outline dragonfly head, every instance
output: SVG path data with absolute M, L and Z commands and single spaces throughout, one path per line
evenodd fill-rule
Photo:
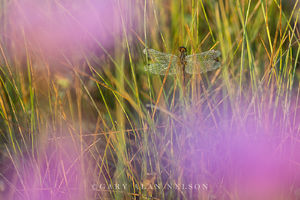
M 182 47 L 179 47 L 179 51 L 182 53 L 186 53 L 187 51 L 187 50 L 184 46 L 180 46 Z

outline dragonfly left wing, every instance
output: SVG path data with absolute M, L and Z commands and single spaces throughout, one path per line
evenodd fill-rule
M 163 53 L 155 50 L 153 49 L 147 49 L 149 48 L 143 50 L 144 54 L 148 55 L 153 62 L 152 64 L 147 65 L 144 67 L 145 71 L 149 71 L 150 73 L 164 75 L 166 74 L 167 70 L 169 70 L 168 73 L 170 75 L 176 74 L 177 72 L 177 66 L 179 59 L 176 55 Z
M 218 59 L 221 55 L 220 51 L 213 50 L 209 50 L 211 51 L 208 51 L 197 54 L 190 55 L 186 56 L 186 63 L 185 72 L 191 74 L 199 74 L 219 68 L 221 64 L 220 63 Z
M 148 71 L 153 74 L 165 75 L 166 74 L 168 69 L 169 69 L 168 74 L 169 75 L 173 75 L 177 73 L 177 68 L 175 66 L 171 66 L 173 65 L 172 63 L 169 65 L 170 64 L 153 63 L 148 65 L 147 65 L 144 67 L 145 71 Z

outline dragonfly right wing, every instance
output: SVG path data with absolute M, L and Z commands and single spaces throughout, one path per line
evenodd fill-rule
M 209 51 L 208 51 L 197 54 L 190 55 L 186 56 L 186 65 L 185 72 L 189 73 L 190 74 L 199 74 L 204 73 L 208 71 L 211 71 L 220 67 L 219 57 L 221 56 L 221 51 L 211 50 Z
M 144 54 L 148 55 L 153 62 L 152 64 L 147 65 L 144 67 L 145 71 L 149 71 L 150 73 L 164 75 L 166 74 L 169 68 L 168 75 L 172 75 L 177 73 L 177 66 L 179 59 L 176 55 L 163 53 L 155 50 L 146 48 L 146 49 L 143 50 Z

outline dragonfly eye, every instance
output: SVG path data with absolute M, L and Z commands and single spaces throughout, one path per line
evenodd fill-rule
M 186 52 L 187 50 L 185 47 L 181 46 L 180 48 L 179 46 L 179 51 L 182 52 Z

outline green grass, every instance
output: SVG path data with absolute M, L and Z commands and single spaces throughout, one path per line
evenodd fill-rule
M 83 29 L 93 48 L 80 43 L 65 49 L 54 47 L 55 53 L 48 51 L 30 36 L 30 30 L 14 32 L 14 24 L 6 6 L 10 3 L 2 0 L 1 11 L 0 61 L 0 122 L 1 148 L 0 178 L 5 187 L 0 192 L 0 199 L 177 199 L 296 199 L 296 192 L 300 187 L 299 167 L 300 161 L 297 157 L 299 150 L 299 59 L 299 2 L 291 3 L 273 0 L 250 1 L 205 1 L 201 0 L 181 1 L 130 0 L 126 4 L 116 1 L 113 8 L 120 20 L 119 31 L 109 32 L 109 39 L 100 40 L 81 24 L 63 4 L 47 1 L 51 5 L 56 6 Z M 190 54 L 215 49 L 222 51 L 221 67 L 215 71 L 188 77 L 186 98 L 181 95 L 182 88 L 176 76 L 167 77 L 149 74 L 143 70 L 148 61 L 142 51 L 146 46 L 164 52 L 178 54 L 178 46 L 186 46 Z M 247 183 L 247 167 L 254 165 L 265 167 L 264 161 L 259 160 L 274 155 L 284 167 L 278 173 L 288 178 L 278 178 L 278 185 L 262 194 L 257 194 L 262 180 L 252 183 L 247 191 L 243 186 Z M 167 189 L 168 184 L 208 184 L 208 189 L 192 190 Z M 93 190 L 92 185 L 107 184 L 127 184 L 126 189 Z M 256 146 L 257 141 L 269 141 L 273 153 L 267 154 Z M 149 183 L 165 189 L 146 190 L 141 188 Z M 243 148 L 243 142 L 251 147 L 250 153 Z M 247 157 L 253 153 L 255 159 L 248 162 Z M 247 166 L 235 164 L 244 159 Z M 242 155 L 236 157 L 240 150 Z M 109 40 L 109 46 L 104 44 Z

